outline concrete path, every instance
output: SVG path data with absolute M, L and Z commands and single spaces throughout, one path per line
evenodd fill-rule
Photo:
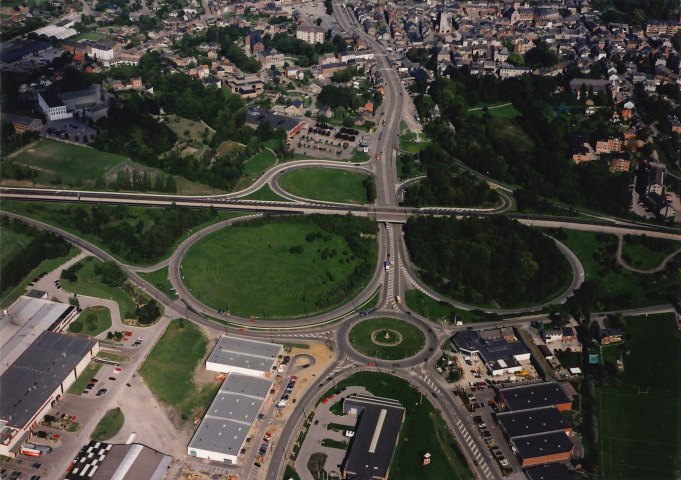
M 616 256 L 617 262 L 624 268 L 630 271 L 637 273 L 646 274 L 650 274 L 658 272 L 664 269 L 667 263 L 673 259 L 677 254 L 681 253 L 681 248 L 680 248 L 666 256 L 658 266 L 651 269 L 639 269 L 632 267 L 625 263 L 622 257 L 622 251 L 624 242 L 623 235 L 619 234 L 621 235 L 617 235 L 618 241 L 618 246 Z

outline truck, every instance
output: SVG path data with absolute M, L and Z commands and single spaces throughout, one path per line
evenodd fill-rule
M 401 299 L 399 295 L 395 295 L 395 298 L 396 302 L 398 305 L 401 304 Z
M 25 445 L 20 448 L 19 453 L 20 453 L 24 455 L 36 457 L 40 457 L 42 454 L 42 452 L 36 449 L 27 447 L 26 445 Z
M 26 447 L 26 448 L 36 450 L 42 453 L 47 454 L 52 453 L 52 447 L 44 445 L 40 445 L 28 443 L 27 443 L 23 446 Z

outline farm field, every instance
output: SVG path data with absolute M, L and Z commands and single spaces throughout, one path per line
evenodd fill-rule
M 281 176 L 279 180 L 280 187 L 294 195 L 306 198 L 325 201 L 358 204 L 367 204 L 366 188 L 362 185 L 363 181 L 369 177 L 363 174 L 335 169 L 315 168 L 307 168 L 293 170 Z
M 182 273 L 185 284 L 193 295 L 212 308 L 226 310 L 235 315 L 243 317 L 273 318 L 309 315 L 336 305 L 356 292 L 356 285 L 348 286 L 347 281 L 360 263 L 343 236 L 329 233 L 310 221 L 295 223 L 296 221 L 282 223 L 276 222 L 225 228 L 204 237 L 191 247 L 182 260 Z M 375 266 L 376 246 L 373 241 L 367 247 L 372 259 L 371 264 Z
M 646 317 L 641 316 L 624 318 L 626 337 L 623 356 L 624 368 L 622 386 L 617 388 L 598 388 L 596 393 L 599 434 L 600 478 L 605 480 L 654 478 L 660 480 L 679 478 L 681 466 L 678 461 L 681 444 L 681 413 L 678 407 L 681 397 L 681 352 L 678 332 L 673 314 L 659 314 Z

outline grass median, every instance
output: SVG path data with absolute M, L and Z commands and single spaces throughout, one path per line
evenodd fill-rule
M 124 416 L 120 408 L 117 407 L 106 412 L 96 427 L 91 436 L 91 439 L 97 441 L 105 441 L 117 434 L 124 424 Z

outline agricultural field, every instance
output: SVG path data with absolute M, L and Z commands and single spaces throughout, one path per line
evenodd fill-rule
M 324 201 L 357 204 L 368 204 L 366 189 L 362 182 L 369 178 L 367 175 L 338 169 L 314 168 L 306 168 L 293 170 L 281 176 L 278 183 L 283 189 L 292 194 L 300 197 Z
M 376 244 L 365 236 L 362 253 L 372 260 L 361 261 L 342 235 L 327 232 L 307 218 L 288 221 L 253 222 L 220 230 L 204 237 L 191 247 L 184 257 L 181 267 L 185 284 L 193 295 L 212 308 L 226 310 L 232 314 L 243 317 L 255 317 L 267 319 L 310 315 L 349 300 L 360 288 L 359 281 L 368 281 L 376 261 Z M 362 274 L 354 274 L 358 266 Z M 367 269 L 365 263 L 372 267 Z
M 653 478 L 660 480 L 680 478 L 681 466 L 678 460 L 681 447 L 681 413 L 678 407 L 681 397 L 681 353 L 679 335 L 673 313 L 624 318 L 626 338 L 623 348 L 624 371 L 620 374 L 623 379 L 622 386 L 615 388 L 600 388 L 596 390 L 599 448 L 600 478 L 605 480 Z

